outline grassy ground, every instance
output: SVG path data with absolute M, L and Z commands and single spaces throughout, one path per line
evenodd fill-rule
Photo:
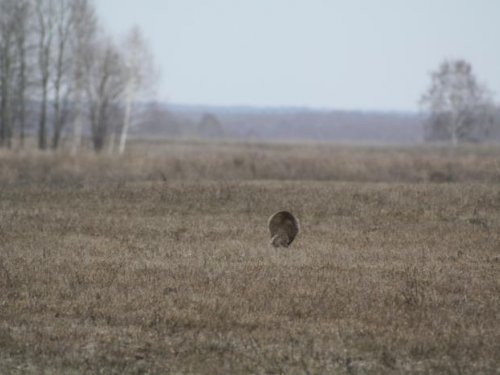
M 0 153 L 0 374 L 45 373 L 203 373 L 333 374 L 392 373 L 494 374 L 500 372 L 500 172 L 495 168 L 500 153 L 492 149 L 384 149 L 299 145 L 219 145 L 183 144 L 151 147 L 147 153 L 140 144 L 124 159 L 86 155 L 78 159 L 57 155 Z M 279 209 L 290 209 L 301 219 L 302 231 L 290 249 L 271 249 L 266 226 L 268 216 Z M 421 166 L 416 172 L 403 166 Z

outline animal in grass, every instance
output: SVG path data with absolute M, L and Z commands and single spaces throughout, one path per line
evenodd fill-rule
M 269 218 L 268 223 L 268 227 L 270 232 L 271 238 L 271 245 L 275 247 L 287 247 L 293 242 L 299 231 L 299 222 L 297 218 L 291 213 L 287 211 L 279 211 L 274 214 Z

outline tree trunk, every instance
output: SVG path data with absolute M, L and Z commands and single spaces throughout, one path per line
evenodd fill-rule
M 73 132 L 73 141 L 71 153 L 75 156 L 77 152 L 81 145 L 82 131 L 82 114 L 81 95 L 77 95 L 76 100 L 76 112 L 74 121 Z
M 10 90 L 11 86 L 11 82 L 9 80 L 11 72 L 10 50 L 9 47 L 10 42 L 8 39 L 4 42 L 6 46 L 0 56 L 1 61 L 0 62 L 1 86 L 0 117 L 0 146 L 4 146 L 11 147 L 12 121 L 12 114 L 11 103 L 12 99 Z
M 4 64 L 5 66 L 4 60 L 5 56 L 0 55 L 0 65 L 1 63 L 0 70 L 1 75 L 0 88 L 1 88 L 0 95 L 0 147 L 4 147 L 6 142 L 7 134 L 7 120 L 6 116 L 7 98 L 7 94 L 6 75 L 4 71 Z
M 47 79 L 42 79 L 42 91 L 41 108 L 39 118 L 39 126 L 38 143 L 39 149 L 44 150 L 47 148 L 47 132 L 46 128 L 47 106 L 47 95 L 48 97 Z
M 19 147 L 23 148 L 25 143 L 26 111 L 26 94 L 28 82 L 28 60 L 27 55 L 28 49 L 27 42 L 30 38 L 29 24 L 30 22 L 29 9 L 30 5 L 28 1 L 18 1 L 18 16 L 16 20 L 15 38 L 16 52 L 16 57 L 19 67 L 16 84 L 17 88 L 16 93 L 16 99 L 17 103 L 15 108 L 16 118 L 15 122 L 18 128 L 19 143 Z
M 116 140 L 116 135 L 113 131 L 109 137 L 108 152 L 111 156 L 114 152 Z
M 59 144 L 62 127 L 61 99 L 61 93 L 60 95 L 61 87 L 61 58 L 62 54 L 59 55 L 58 61 L 58 65 L 56 75 L 57 73 L 56 79 L 54 85 L 54 124 L 52 144 L 52 149 L 57 149 Z
M 107 111 L 107 102 L 98 100 L 95 106 L 92 124 L 92 138 L 95 152 L 100 153 L 104 149 L 107 133 L 106 113 Z
M 54 124 L 52 144 L 52 149 L 57 149 L 59 145 L 60 136 L 61 136 L 62 125 L 62 121 L 60 91 L 60 82 L 57 82 L 55 86 L 54 109 Z
M 8 112 L 7 95 L 5 87 L 2 81 L 2 92 L 0 93 L 1 97 L 0 106 L 0 147 L 4 147 L 7 143 L 8 132 L 7 127 L 8 129 L 8 118 L 7 114 Z M 4 79 L 1 80 L 4 81 Z
M 19 76 L 19 93 L 18 97 L 19 103 L 19 112 L 18 116 L 19 126 L 19 143 L 21 148 L 24 148 L 25 136 L 26 107 L 26 62 L 25 58 L 24 47 L 22 47 L 23 51 L 20 56 L 21 62 Z
M 124 153 L 131 119 L 132 106 L 133 100 L 133 90 L 130 86 L 130 83 L 127 92 L 126 105 L 123 125 L 120 138 L 119 151 L 119 155 Z
M 455 148 L 459 143 L 459 133 L 461 130 L 463 121 L 462 120 L 462 116 L 458 113 L 454 112 L 452 116 L 452 121 L 451 138 L 452 144 Z
M 54 5 L 52 1 L 48 0 L 37 0 L 36 5 L 36 10 L 39 30 L 38 49 L 38 66 L 41 77 L 40 82 L 42 93 L 41 104 L 41 108 L 39 116 L 39 122 L 38 143 L 39 149 L 44 150 L 47 148 L 47 118 L 48 88 L 50 76 L 50 67 L 52 47 L 53 29 Z
M 42 79 L 42 100 L 40 104 L 40 115 L 38 125 L 38 148 L 41 150 L 47 150 L 47 111 L 48 81 L 48 75 Z

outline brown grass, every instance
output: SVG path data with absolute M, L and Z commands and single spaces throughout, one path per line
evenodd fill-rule
M 123 159 L 86 155 L 80 160 L 55 155 L 2 153 L 0 175 L 0 374 L 41 373 L 207 373 L 335 374 L 392 373 L 495 374 L 500 370 L 500 196 L 499 173 L 487 166 L 497 157 L 494 150 L 436 150 L 422 154 L 415 149 L 327 148 L 324 153 L 304 144 L 295 154 L 287 145 L 215 146 L 198 145 L 175 156 L 169 151 L 132 152 Z M 291 209 L 301 220 L 301 233 L 289 249 L 274 249 L 268 245 L 267 217 L 279 209 Z M 417 164 L 428 158 L 430 169 L 451 163 L 455 182 L 438 184 L 407 176 L 427 175 L 428 170 L 395 172 L 395 166 Z M 253 160 L 267 160 L 267 164 L 258 164 L 254 180 L 245 166 Z M 288 159 L 300 161 L 287 172 L 279 172 Z M 267 180 L 264 172 L 277 175 L 290 181 Z M 171 174 L 176 158 L 184 175 Z M 353 170 L 325 158 L 334 155 Z M 362 167 L 375 164 L 381 173 Z M 229 168 L 241 157 L 240 167 Z M 320 160 L 315 168 L 312 162 L 317 155 Z M 324 176 L 352 176 L 330 179 Z
M 380 182 L 490 182 L 500 183 L 500 148 L 496 146 L 464 146 L 457 148 L 450 148 L 423 146 L 415 147 L 381 147 L 296 143 L 208 143 L 192 142 L 136 141 L 124 157 L 110 156 L 106 152 L 98 156 L 90 152 L 73 157 L 67 153 L 7 152 L 0 150 L 0 184 L 20 185 L 47 184 L 52 186 L 69 185 L 83 185 L 107 182 L 153 181 L 198 181 L 215 180 L 219 181 L 266 180 Z

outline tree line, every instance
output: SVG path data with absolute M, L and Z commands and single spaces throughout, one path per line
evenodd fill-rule
M 140 30 L 136 26 L 118 43 L 104 31 L 97 16 L 92 0 L 0 0 L 0 147 L 25 147 L 29 125 L 36 124 L 38 149 L 60 149 L 62 141 L 75 153 L 81 148 L 84 136 L 88 131 L 94 151 L 100 152 L 106 147 L 123 153 L 133 113 L 134 102 L 152 85 L 154 72 L 152 57 Z

